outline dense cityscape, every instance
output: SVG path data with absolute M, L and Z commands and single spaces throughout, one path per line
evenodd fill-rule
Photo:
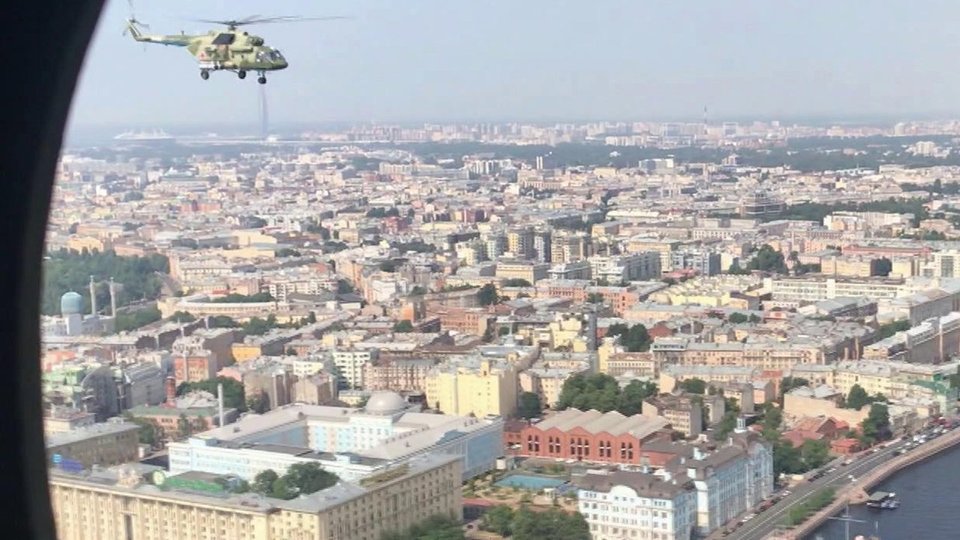
M 254 137 L 128 132 L 103 145 L 66 148 L 59 164 L 45 257 L 41 359 L 51 498 L 60 538 L 425 539 L 457 538 L 582 539 L 803 538 L 849 503 L 896 509 L 896 497 L 870 488 L 909 461 L 953 445 L 960 374 L 960 122 L 903 122 L 887 126 L 712 122 L 686 123 L 625 122 L 569 124 L 371 125 Z

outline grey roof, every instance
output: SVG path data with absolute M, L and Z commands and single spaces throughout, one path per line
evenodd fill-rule
M 608 492 L 615 486 L 626 486 L 636 491 L 637 496 L 662 499 L 673 499 L 685 491 L 694 491 L 694 483 L 690 480 L 686 479 L 675 481 L 666 481 L 652 474 L 632 471 L 617 471 L 610 474 L 587 474 L 581 479 L 577 480 L 576 484 L 582 489 L 601 492 Z
M 568 431 L 579 427 L 591 433 L 607 433 L 613 436 L 617 436 L 628 433 L 639 438 L 643 438 L 665 428 L 669 424 L 664 418 L 656 417 L 646 417 L 638 414 L 628 417 L 616 411 L 605 413 L 596 410 L 582 411 L 575 409 L 567 409 L 536 424 L 537 429 L 544 431 L 556 428 L 562 431 Z

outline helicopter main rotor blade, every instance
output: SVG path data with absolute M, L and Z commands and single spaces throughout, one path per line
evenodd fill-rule
M 214 24 L 218 24 L 232 27 L 236 27 L 255 24 L 260 24 L 309 21 L 320 21 L 344 19 L 349 19 L 352 17 L 340 16 L 310 17 L 288 16 L 262 17 L 258 15 L 254 15 L 238 20 L 193 19 L 193 21 Z

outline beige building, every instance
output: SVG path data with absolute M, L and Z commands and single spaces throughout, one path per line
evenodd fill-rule
M 462 365 L 433 369 L 426 378 L 426 388 L 427 406 L 437 408 L 445 414 L 464 416 L 472 414 L 480 418 L 490 415 L 508 417 L 516 413 L 518 392 L 518 379 L 516 367 L 508 362 L 494 362 L 488 359 L 481 359 L 477 365 Z
M 46 448 L 48 461 L 55 462 L 64 459 L 81 463 L 85 468 L 94 465 L 108 466 L 137 460 L 139 440 L 138 435 L 139 426 L 125 422 L 117 418 L 104 423 L 90 425 L 59 433 L 48 433 L 46 437 Z
M 516 279 L 522 279 L 534 285 L 539 280 L 547 278 L 550 264 L 527 261 L 501 259 L 497 264 L 496 271 L 496 277 L 501 280 Z
M 691 342 L 682 338 L 662 338 L 657 340 L 650 346 L 654 359 L 662 365 L 701 366 L 736 366 L 769 370 L 788 370 L 797 365 L 810 364 L 825 364 L 825 355 L 823 349 L 815 346 L 788 342 L 731 343 Z
M 698 436 L 702 430 L 702 419 L 703 411 L 701 406 L 688 396 L 680 395 L 665 394 L 660 396 L 649 398 L 643 402 L 641 414 L 648 417 L 663 417 L 676 430 L 691 438 Z
M 306 540 L 310 539 L 377 540 L 386 532 L 403 530 L 434 515 L 448 515 L 459 520 L 462 514 L 460 459 L 455 457 L 426 456 L 354 483 L 343 482 L 322 491 L 287 501 L 250 494 L 232 495 L 218 488 L 214 475 L 191 473 L 167 477 L 162 473 L 145 474 L 134 466 L 93 472 L 86 476 L 75 475 L 56 470 L 51 471 L 49 482 L 50 495 L 59 538 L 63 540 L 110 540 L 121 538 L 144 540 L 188 539 L 193 540 Z

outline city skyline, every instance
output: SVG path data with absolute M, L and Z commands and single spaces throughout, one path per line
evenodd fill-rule
M 894 2 L 884 12 L 860 12 L 851 2 L 811 11 L 800 5 L 771 7 L 750 0 L 721 6 L 637 6 L 622 2 L 593 6 L 572 6 L 559 13 L 541 1 L 512 6 L 496 2 L 483 6 L 447 6 L 429 2 L 398 6 L 372 1 L 324 5 L 322 12 L 306 3 L 291 3 L 283 14 L 352 16 L 352 20 L 251 27 L 286 54 L 292 66 L 271 79 L 267 89 L 272 119 L 277 122 L 372 121 L 571 121 L 575 119 L 700 119 L 705 105 L 711 118 L 895 118 L 948 116 L 957 111 L 952 97 L 960 79 L 936 67 L 946 63 L 955 49 L 948 13 L 959 8 L 943 2 L 935 19 L 903 2 Z M 187 118 L 198 124 L 229 121 L 256 126 L 258 93 L 255 85 L 224 72 L 201 82 L 194 60 L 182 50 L 137 44 L 120 32 L 130 7 L 113 1 L 103 13 L 75 98 L 70 126 L 180 124 Z M 151 24 L 152 32 L 205 31 L 213 27 L 183 20 L 262 13 L 264 6 L 250 1 L 211 6 L 200 13 L 183 2 L 135 4 L 137 17 Z M 911 30 L 893 39 L 878 39 L 873 29 L 892 25 Z

